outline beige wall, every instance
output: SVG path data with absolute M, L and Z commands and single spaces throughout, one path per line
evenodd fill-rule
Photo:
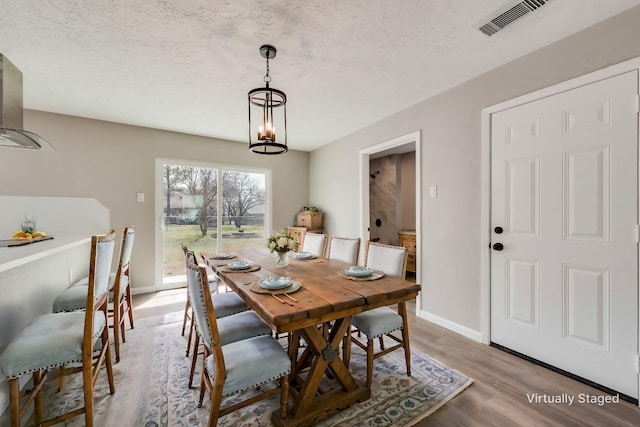
M 132 261 L 133 287 L 155 287 L 154 279 L 155 217 L 155 158 L 191 160 L 272 170 L 273 198 L 272 227 L 276 229 L 292 224 L 292 218 L 301 206 L 308 204 L 308 172 L 309 156 L 307 152 L 291 151 L 281 156 L 260 156 L 249 152 L 246 144 L 62 115 L 25 110 L 25 128 L 44 136 L 57 149 L 54 153 L 6 148 L 0 149 L 0 195 L 94 197 L 110 210 L 111 227 L 121 231 L 125 225 L 134 224 L 137 230 Z M 145 203 L 136 202 L 136 192 L 145 192 Z
M 476 337 L 481 326 L 480 291 L 480 208 L 481 200 L 480 179 L 481 109 L 488 106 L 630 59 L 640 56 L 640 6 L 626 12 L 469 81 L 313 152 L 310 161 L 310 202 L 328 211 L 326 224 L 327 232 L 358 236 L 360 230 L 358 213 L 360 176 L 357 167 L 359 150 L 418 130 L 422 133 L 421 169 L 423 190 L 432 185 L 438 185 L 438 197 L 431 199 L 424 193 L 421 202 L 422 235 L 417 237 L 422 243 L 420 263 L 422 272 L 421 306 L 426 316 Z M 341 171 L 333 175 L 328 170 Z

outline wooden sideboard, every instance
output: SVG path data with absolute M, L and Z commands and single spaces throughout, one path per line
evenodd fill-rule
M 403 230 L 398 232 L 399 241 L 399 245 L 407 248 L 408 253 L 406 270 L 415 273 L 416 271 L 416 232 L 408 230 Z

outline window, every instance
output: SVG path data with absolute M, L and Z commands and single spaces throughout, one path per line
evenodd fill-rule
M 162 253 L 155 259 L 162 260 L 159 270 L 163 289 L 182 286 L 186 283 L 183 245 L 197 254 L 201 252 L 211 253 L 234 252 L 247 247 L 264 245 L 266 238 L 267 189 L 268 171 L 247 170 L 242 168 L 180 162 L 173 160 L 158 160 L 158 199 L 162 204 L 158 206 L 160 222 L 159 227 L 160 236 L 157 250 Z

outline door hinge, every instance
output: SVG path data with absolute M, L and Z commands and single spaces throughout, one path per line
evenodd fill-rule
M 638 224 L 636 224 L 635 227 L 635 241 L 636 243 L 640 243 L 640 225 Z
M 640 94 L 636 94 L 635 101 L 636 113 L 640 113 Z
M 636 374 L 640 374 L 640 355 L 636 355 L 636 364 L 635 369 L 636 367 Z

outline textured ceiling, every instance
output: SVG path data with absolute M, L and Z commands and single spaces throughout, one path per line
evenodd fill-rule
M 272 86 L 288 93 L 288 136 L 290 148 L 311 151 L 491 69 L 639 4 L 640 0 L 553 0 L 489 38 L 476 29 L 510 0 L 278 0 L 266 1 L 230 0 L 3 0 L 0 18 L 0 51 L 20 68 L 24 76 L 24 104 L 26 108 L 246 142 L 247 138 L 247 91 L 263 85 L 265 62 L 257 50 L 265 42 L 276 46 L 279 54 L 271 63 Z

